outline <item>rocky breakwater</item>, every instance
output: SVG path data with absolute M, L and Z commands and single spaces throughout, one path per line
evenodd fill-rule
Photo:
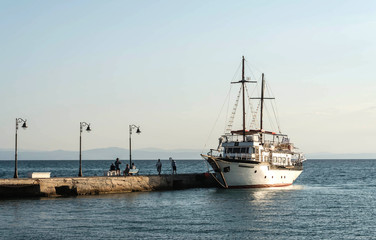
M 165 175 L 135 176 L 87 177 L 44 178 L 36 179 L 29 178 L 19 179 L 0 179 L 0 198 L 13 198 L 36 197 L 54 197 L 67 196 L 88 195 L 131 192 L 136 191 L 144 191 L 167 190 L 192 188 L 215 187 L 215 183 L 210 175 L 203 173 L 198 174 L 187 174 Z

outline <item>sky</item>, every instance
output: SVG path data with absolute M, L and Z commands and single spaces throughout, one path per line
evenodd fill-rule
M 137 149 L 206 149 L 215 148 L 225 126 L 225 119 L 232 107 L 232 103 L 226 103 L 227 96 L 236 97 L 238 87 L 229 83 L 240 78 L 238 68 L 243 54 L 247 61 L 246 75 L 258 81 L 262 72 L 275 97 L 280 127 L 303 152 L 362 153 L 375 152 L 376 114 L 376 1 L 272 1 L 156 1 L 21 1 L 1 0 L 0 5 L 0 149 L 14 149 L 15 118 L 27 119 L 28 129 L 18 131 L 18 144 L 20 149 L 35 150 L 77 150 L 79 145 L 79 122 L 91 123 L 92 132 L 83 132 L 83 149 L 114 147 L 128 148 L 129 124 L 139 125 L 142 134 L 132 134 L 132 148 Z M 251 90 L 260 86 L 252 85 Z

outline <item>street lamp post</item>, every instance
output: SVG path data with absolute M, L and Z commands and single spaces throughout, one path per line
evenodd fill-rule
M 17 161 L 17 144 L 18 138 L 17 134 L 18 130 L 18 124 L 23 122 L 22 128 L 25 129 L 27 128 L 26 121 L 27 121 L 26 119 L 24 120 L 21 118 L 16 118 L 16 124 L 15 141 L 15 165 L 14 178 L 18 178 L 18 174 Z
M 80 133 L 79 150 L 79 171 L 78 176 L 81 177 L 82 177 L 82 162 L 81 147 L 82 143 L 81 145 L 82 136 L 81 136 L 83 131 L 83 127 L 87 126 L 86 131 L 89 132 L 91 131 L 90 124 L 89 124 L 85 122 L 80 122 Z
M 131 146 L 131 141 L 132 129 L 137 128 L 136 133 L 139 134 L 141 133 L 140 128 L 140 127 L 133 124 L 129 125 L 129 152 L 130 166 L 131 168 L 132 162 Z

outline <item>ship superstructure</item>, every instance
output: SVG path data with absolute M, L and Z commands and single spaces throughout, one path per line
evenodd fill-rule
M 260 129 L 246 129 L 245 94 L 245 83 L 255 83 L 245 79 L 244 72 L 244 63 L 245 59 L 243 56 L 242 61 L 242 80 L 233 83 L 241 83 L 242 107 L 242 114 L 243 128 L 240 130 L 231 130 L 233 118 L 229 124 L 226 133 L 219 138 L 219 144 L 217 149 L 211 149 L 209 153 L 201 156 L 211 165 L 214 171 L 213 176 L 223 188 L 256 187 L 274 187 L 291 185 L 296 178 L 300 175 L 303 170 L 302 162 L 305 160 L 304 155 L 297 150 L 286 134 L 278 133 L 271 131 L 265 131 L 263 128 L 263 120 L 264 100 L 273 98 L 265 97 L 265 85 L 264 74 L 262 74 L 261 94 L 261 98 L 251 98 L 251 100 L 260 100 Z M 236 102 L 237 105 L 239 99 Z

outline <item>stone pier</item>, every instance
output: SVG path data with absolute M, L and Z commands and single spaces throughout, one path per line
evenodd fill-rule
M 51 178 L 45 178 L 35 179 L 31 178 L 13 179 L 0 179 L 0 198 L 15 198 L 38 197 L 57 197 L 66 196 L 89 195 L 132 192 L 137 191 L 147 191 L 168 190 L 194 188 L 200 188 L 217 187 L 214 179 L 207 173 L 200 173 L 198 174 L 186 174 L 164 175 L 131 176 L 91 177 L 73 177 Z

